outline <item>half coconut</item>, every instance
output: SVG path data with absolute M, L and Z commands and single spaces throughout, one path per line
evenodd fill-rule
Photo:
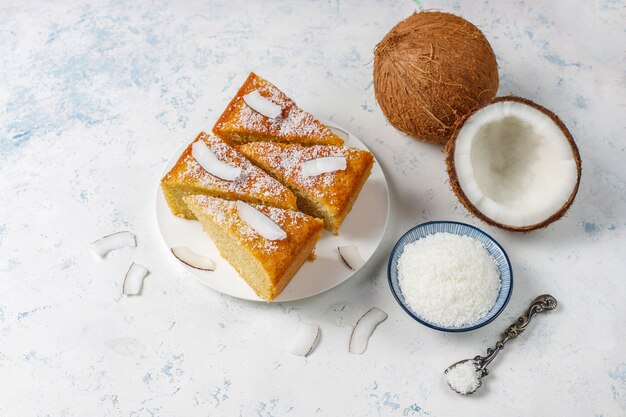
M 578 190 L 581 174 L 581 162 L 578 149 L 568 129 L 554 113 L 529 100 L 513 96 L 499 98 L 467 115 L 457 123 L 446 149 L 446 162 L 452 188 L 461 203 L 473 214 L 491 225 L 508 230 L 524 232 L 542 228 L 562 217 L 571 205 Z

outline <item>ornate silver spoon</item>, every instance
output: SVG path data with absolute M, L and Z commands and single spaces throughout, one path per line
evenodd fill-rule
M 477 390 L 482 384 L 482 378 L 489 374 L 487 367 L 502 349 L 508 341 L 515 338 L 525 330 L 531 320 L 536 314 L 555 309 L 557 306 L 557 300 L 552 296 L 548 294 L 544 294 L 535 298 L 525 314 L 519 317 L 504 333 L 504 337 L 496 343 L 495 348 L 487 348 L 487 356 L 477 356 L 472 359 L 466 359 L 453 364 L 445 370 L 448 384 L 452 390 L 464 395 L 471 394 Z

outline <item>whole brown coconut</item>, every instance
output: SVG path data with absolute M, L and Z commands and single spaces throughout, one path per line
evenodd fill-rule
M 488 103 L 495 97 L 499 82 L 496 57 L 488 41 L 477 27 L 460 17 L 449 13 L 425 11 L 413 14 L 395 26 L 376 47 L 374 61 L 374 87 L 376 99 L 389 122 L 398 129 L 420 140 L 444 145 L 448 140 L 455 122 L 474 109 Z

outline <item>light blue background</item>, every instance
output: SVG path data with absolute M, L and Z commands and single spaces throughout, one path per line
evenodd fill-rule
M 467 416 L 626 416 L 626 332 L 623 322 L 626 311 L 626 175 L 624 147 L 625 79 L 625 5 L 623 1 L 262 1 L 67 1 L 53 2 L 2 2 L 0 13 L 0 416 L 322 416 L 442 416 L 462 412 Z M 377 258 L 354 279 L 332 291 L 309 300 L 276 305 L 239 301 L 202 287 L 180 269 L 160 242 L 152 209 L 159 172 L 173 150 L 212 124 L 251 69 L 272 80 L 308 111 L 351 129 L 372 148 L 389 177 L 394 210 L 389 232 Z M 420 6 L 459 13 L 482 28 L 497 54 L 501 74 L 500 94 L 511 93 L 533 99 L 559 114 L 579 144 L 585 169 L 578 198 L 566 217 L 546 229 L 525 235 L 498 231 L 470 217 L 450 191 L 440 149 L 405 137 L 387 124 L 374 99 L 372 84 L 373 47 L 393 25 Z M 426 220 L 462 220 L 484 229 L 504 246 L 512 260 L 516 282 L 512 299 L 504 313 L 488 326 L 470 334 L 441 334 L 418 325 L 395 304 L 387 285 L 385 266 L 391 245 L 407 229 Z M 551 292 L 561 302 L 558 310 L 539 319 L 492 364 L 492 372 L 480 396 L 460 398 L 446 387 L 441 372 L 454 361 L 482 353 L 537 294 Z M 376 305 L 389 313 L 389 319 L 377 329 L 364 356 L 347 354 L 348 327 L 336 327 L 326 309 L 337 301 L 349 301 L 357 315 Z M 131 230 L 138 235 L 138 248 L 114 252 L 103 262 L 88 252 L 88 242 L 117 230 Z M 321 343 L 307 360 L 284 352 L 302 319 L 321 324 Z M 132 259 L 151 270 L 140 298 L 121 297 L 122 278 Z

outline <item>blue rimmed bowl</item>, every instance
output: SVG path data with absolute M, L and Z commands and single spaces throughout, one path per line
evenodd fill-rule
M 491 322 L 503 311 L 511 296 L 513 284 L 513 275 L 509 259 L 503 248 L 489 235 L 477 228 L 463 223 L 448 221 L 434 221 L 419 225 L 411 229 L 400 238 L 392 250 L 388 265 L 388 273 L 389 285 L 396 300 L 407 314 L 422 324 L 433 329 L 448 332 L 463 332 L 477 329 Z M 486 315 L 474 322 L 456 327 L 443 327 L 430 322 L 419 316 L 407 305 L 399 284 L 398 273 L 398 261 L 406 245 L 435 233 L 449 233 L 472 238 L 481 243 L 498 264 L 501 286 L 495 304 Z

